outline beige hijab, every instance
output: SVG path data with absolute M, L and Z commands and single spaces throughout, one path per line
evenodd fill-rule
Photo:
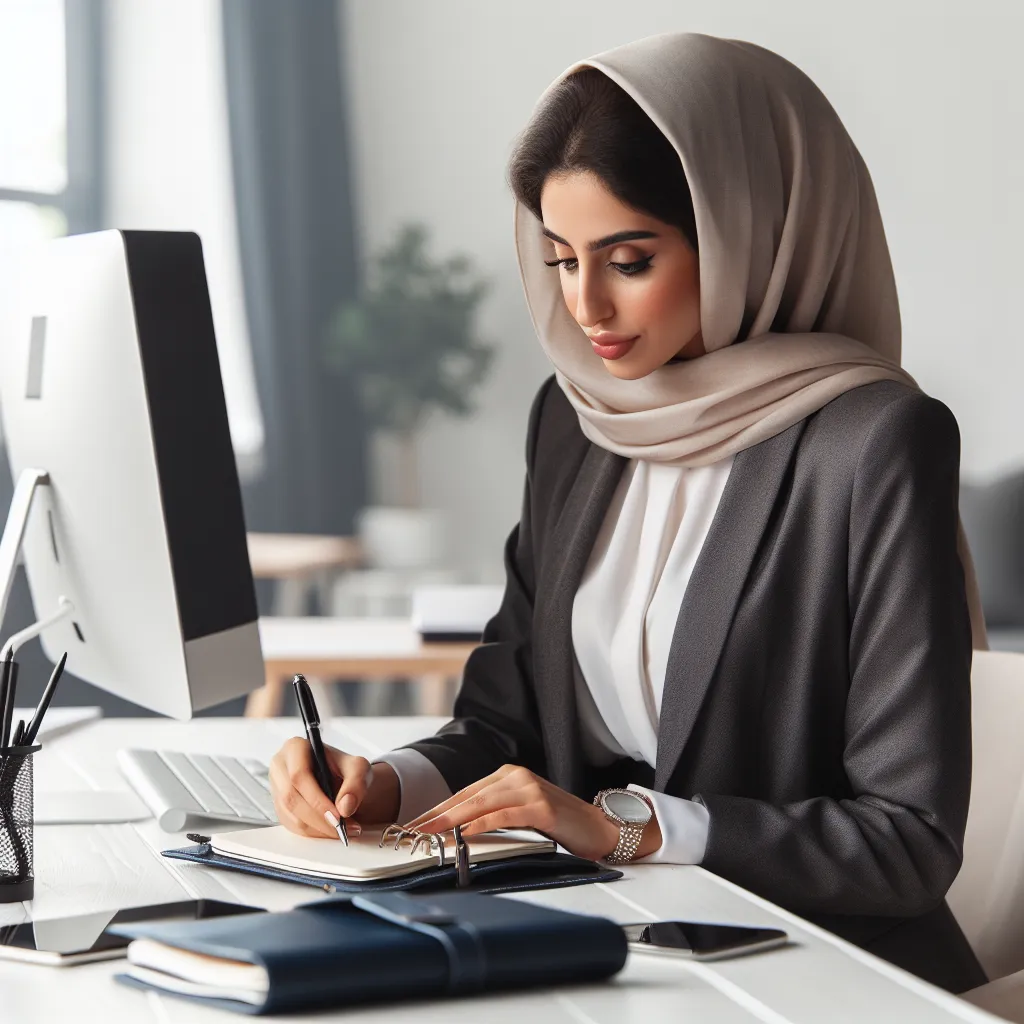
M 780 56 L 755 44 L 692 33 L 669 33 L 645 38 L 572 64 L 541 96 L 538 107 L 561 79 L 586 65 L 600 70 L 624 89 L 656 124 L 677 150 L 691 191 L 699 245 L 701 325 L 706 355 L 665 366 L 639 381 L 621 380 L 608 373 L 564 303 L 557 276 L 542 264 L 551 251 L 537 218 L 519 203 L 515 210 L 515 237 L 520 272 L 535 329 L 588 439 L 622 456 L 694 467 L 711 463 L 772 437 L 852 388 L 886 378 L 918 386 L 900 366 L 901 328 L 896 286 L 876 196 L 866 166 L 832 106 L 806 74 Z M 973 565 L 961 525 L 957 542 L 966 577 L 975 648 L 988 648 Z

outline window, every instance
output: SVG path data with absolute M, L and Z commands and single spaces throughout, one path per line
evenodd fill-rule
M 100 0 L 0 0 L 0 273 L 6 260 L 14 260 L 24 245 L 47 238 L 98 227 L 100 216 L 100 98 L 99 91 Z
M 261 465 L 263 430 L 249 349 L 235 234 L 218 4 L 105 4 L 105 0 L 0 0 L 0 315 L 2 319 L 14 270 L 27 246 L 57 236 L 123 226 L 157 230 L 195 230 L 202 236 L 232 437 L 243 477 L 254 477 Z M 102 157 L 108 142 L 115 154 L 106 167 Z M 135 47 L 129 60 L 124 59 L 126 46 Z

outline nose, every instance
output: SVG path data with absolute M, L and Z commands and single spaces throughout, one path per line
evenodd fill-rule
M 600 272 L 585 272 L 581 265 L 578 269 L 575 320 L 584 328 L 591 328 L 613 316 L 614 309 L 608 292 L 600 278 Z

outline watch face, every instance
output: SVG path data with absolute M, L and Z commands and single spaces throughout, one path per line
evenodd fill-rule
M 641 824 L 646 823 L 650 818 L 652 813 L 651 809 L 641 797 L 629 792 L 614 792 L 605 795 L 602 799 L 606 810 L 627 822 Z

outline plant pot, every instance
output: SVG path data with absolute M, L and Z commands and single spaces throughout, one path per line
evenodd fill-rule
M 443 563 L 446 555 L 443 516 L 439 510 L 386 506 L 368 506 L 358 514 L 357 523 L 359 537 L 368 566 L 372 568 L 403 570 L 430 568 Z
M 416 511 L 420 503 L 420 494 L 416 439 L 411 433 L 400 433 L 379 429 L 371 433 L 369 446 L 370 490 L 370 501 L 374 507 L 398 507 Z

